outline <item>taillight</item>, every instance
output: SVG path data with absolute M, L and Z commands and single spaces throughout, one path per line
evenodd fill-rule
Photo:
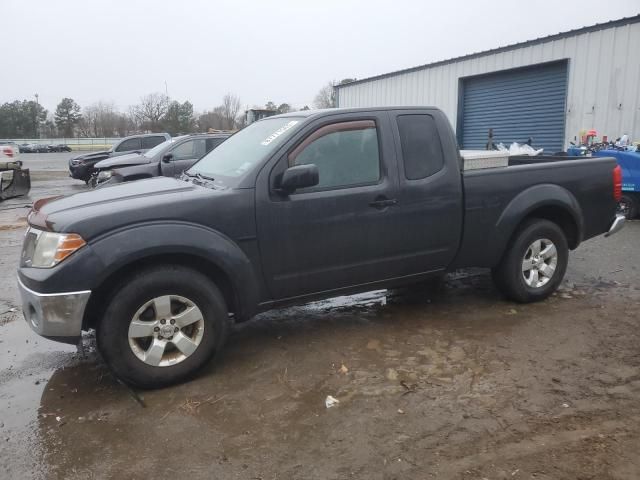
M 12 148 L 8 147 L 9 148 L 5 147 L 4 149 L 3 147 L 3 152 L 5 156 L 12 158 L 14 156 L 14 152 Z
M 621 166 L 617 165 L 613 170 L 613 192 L 614 198 L 618 203 L 622 198 L 622 171 Z

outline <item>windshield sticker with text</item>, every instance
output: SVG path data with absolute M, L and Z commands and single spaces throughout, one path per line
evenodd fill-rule
M 294 126 L 299 122 L 297 121 L 291 121 L 288 123 L 280 128 L 268 137 L 263 141 L 262 140 L 261 145 L 268 146 L 272 141 L 276 139 L 288 130 Z

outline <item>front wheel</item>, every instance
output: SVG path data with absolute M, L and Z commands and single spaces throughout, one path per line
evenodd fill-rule
M 567 267 L 569 250 L 565 234 L 557 224 L 544 219 L 532 219 L 523 224 L 516 233 L 504 257 L 500 263 L 492 272 L 494 280 L 501 292 L 514 301 L 528 303 L 542 300 L 548 297 L 558 288 L 564 277 Z
M 161 266 L 142 270 L 115 290 L 97 329 L 97 340 L 100 351 L 115 375 L 127 383 L 143 388 L 157 388 L 181 382 L 190 377 L 222 348 L 229 328 L 229 318 L 225 302 L 218 288 L 205 276 L 197 271 L 179 266 Z

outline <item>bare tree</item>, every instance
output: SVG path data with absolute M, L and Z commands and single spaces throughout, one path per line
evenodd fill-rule
M 138 132 L 138 127 L 134 120 L 127 114 L 122 113 L 118 113 L 116 124 L 116 131 L 118 136 L 122 137 Z
M 233 129 L 236 125 L 236 118 L 240 110 L 241 102 L 239 97 L 228 92 L 223 98 L 223 110 L 222 114 L 226 124 L 225 127 L 227 129 Z
M 115 106 L 112 102 L 106 102 L 100 101 L 84 108 L 83 112 L 82 119 L 79 125 L 80 132 L 83 136 L 96 137 L 104 137 L 113 136 L 118 130 L 118 125 L 121 120 L 122 114 L 118 112 Z
M 334 82 L 330 82 L 323 86 L 316 95 L 314 99 L 314 106 L 319 109 L 327 108 L 331 108 L 335 107 L 335 103 Z
M 222 107 L 217 107 L 212 111 L 204 112 L 198 116 L 197 124 L 199 131 L 205 132 L 211 129 L 217 130 L 221 130 L 225 129 L 225 125 L 226 121 L 222 114 Z
M 133 131 L 139 132 L 141 129 L 141 123 L 138 117 L 138 114 L 136 106 L 129 106 L 126 116 L 128 121 L 129 125 L 131 125 Z
M 85 108 L 82 116 L 79 121 L 77 126 L 78 130 L 78 135 L 81 137 L 94 137 L 94 120 L 92 116 L 92 112 Z
M 161 120 L 167 112 L 169 104 L 169 97 L 164 94 L 158 93 L 152 93 L 142 97 L 140 103 L 134 106 L 133 107 L 132 112 L 142 127 L 152 131 L 158 131 L 161 127 Z

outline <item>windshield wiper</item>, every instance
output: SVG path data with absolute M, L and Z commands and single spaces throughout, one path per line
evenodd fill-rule
M 215 179 L 215 178 L 198 172 L 198 173 L 195 174 L 196 177 L 202 180 L 214 181 Z
M 201 181 L 211 182 L 215 180 L 215 178 L 207 175 L 205 175 L 199 172 L 194 174 L 184 170 L 183 175 L 184 176 L 191 178 L 195 178 Z

